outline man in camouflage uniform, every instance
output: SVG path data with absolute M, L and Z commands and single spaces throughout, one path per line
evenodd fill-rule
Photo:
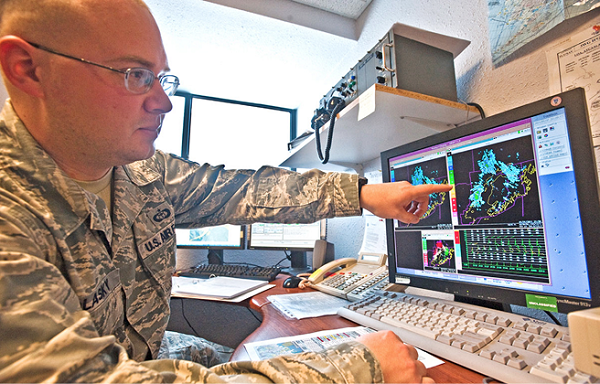
M 429 194 L 447 187 L 389 184 L 359 188 L 357 175 L 312 171 L 301 174 L 267 166 L 256 171 L 232 170 L 193 163 L 153 149 L 162 118 L 172 107 L 165 90 L 174 79 L 154 76 L 169 70 L 159 31 L 146 5 L 140 0 L 0 0 L 0 56 L 3 78 L 10 96 L 0 115 L 0 382 L 174 382 L 222 382 L 235 380 L 249 382 L 370 382 L 429 381 L 414 349 L 401 343 L 391 332 L 376 333 L 326 351 L 264 361 L 228 363 L 209 368 L 190 361 L 169 359 L 157 360 L 168 322 L 171 276 L 175 263 L 174 227 L 249 223 L 257 221 L 309 222 L 328 217 L 359 215 L 362 206 L 381 216 L 415 223 L 422 214 Z

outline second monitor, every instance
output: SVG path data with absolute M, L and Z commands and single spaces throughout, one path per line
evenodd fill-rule
M 306 252 L 313 252 L 316 240 L 326 239 L 326 220 L 321 220 L 314 223 L 306 224 L 255 223 L 250 226 L 248 241 L 248 249 L 259 250 L 278 250 L 290 252 L 289 257 L 291 261 L 291 266 L 289 272 L 293 274 L 305 272 L 311 269 L 308 265 Z
M 245 241 L 245 226 L 224 224 L 226 225 L 185 229 L 187 228 L 177 228 L 175 229 L 178 248 L 201 249 L 208 249 L 208 259 L 210 264 L 223 264 L 223 249 L 244 249 Z

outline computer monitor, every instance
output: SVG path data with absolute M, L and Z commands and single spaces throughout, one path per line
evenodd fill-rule
M 310 269 L 307 262 L 306 252 L 312 252 L 316 241 L 322 239 L 326 239 L 326 219 L 308 224 L 291 224 L 269 223 L 255 223 L 250 226 L 248 241 L 248 249 L 261 250 L 278 250 L 290 252 L 291 267 L 289 272 L 294 273 L 304 272 Z
M 455 187 L 450 193 L 430 194 L 429 209 L 418 224 L 410 225 L 387 219 L 386 227 L 389 257 L 390 282 L 454 294 L 456 300 L 498 307 L 492 304 L 512 304 L 561 313 L 598 306 L 600 291 L 600 264 L 598 254 L 600 247 L 598 178 L 584 91 L 576 89 L 386 151 L 381 154 L 384 182 L 408 181 L 414 184 L 451 184 Z
M 223 264 L 223 249 L 244 249 L 245 243 L 245 227 L 241 225 L 236 225 L 224 224 L 226 225 L 185 229 L 183 228 L 176 228 L 176 244 L 178 248 L 186 248 L 209 249 L 209 263 Z

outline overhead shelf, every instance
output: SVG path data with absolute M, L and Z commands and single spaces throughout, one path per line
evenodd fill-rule
M 335 122 L 331 148 L 328 163 L 324 165 L 318 158 L 316 150 L 315 136 L 312 135 L 290 150 L 290 156 L 280 165 L 293 168 L 318 168 L 322 169 L 351 168 L 361 173 L 362 164 L 379 157 L 381 152 L 466 123 L 480 119 L 479 111 L 473 106 L 400 89 L 375 84 L 344 108 L 339 114 Z M 321 147 L 325 149 L 329 126 L 329 122 L 320 129 Z

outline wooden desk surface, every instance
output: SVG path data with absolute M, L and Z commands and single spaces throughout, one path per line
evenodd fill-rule
M 288 319 L 276 308 L 270 303 L 267 297 L 276 294 L 307 292 L 298 288 L 292 289 L 282 288 L 282 282 L 289 276 L 281 275 L 274 282 L 276 286 L 251 298 L 248 304 L 251 308 L 263 313 L 263 323 L 239 345 L 232 355 L 231 361 L 249 360 L 249 356 L 244 347 L 245 343 L 265 340 L 280 337 L 297 335 L 331 329 L 353 326 L 359 325 L 338 315 L 326 316 L 296 320 Z M 432 378 L 438 383 L 482 383 L 484 376 L 448 361 L 443 364 L 428 370 L 428 376 Z

